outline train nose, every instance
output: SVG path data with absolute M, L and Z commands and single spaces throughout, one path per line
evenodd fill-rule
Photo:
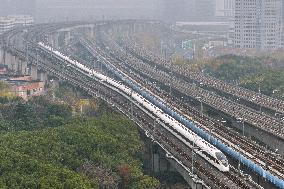
M 229 172 L 229 166 L 228 166 L 224 168 L 224 172 Z

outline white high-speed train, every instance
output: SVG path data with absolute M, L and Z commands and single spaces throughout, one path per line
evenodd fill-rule
M 229 166 L 228 161 L 225 155 L 219 150 L 215 147 L 210 144 L 197 135 L 188 128 L 180 123 L 170 116 L 162 111 L 162 110 L 150 102 L 139 94 L 135 92 L 131 89 L 123 84 L 115 80 L 97 72 L 78 62 L 73 60 L 59 52 L 44 44 L 40 42 L 39 46 L 45 50 L 52 52 L 60 58 L 63 59 L 77 69 L 79 68 L 81 72 L 82 71 L 87 75 L 91 77 L 95 77 L 101 81 L 105 82 L 121 91 L 130 96 L 140 104 L 147 109 L 165 123 L 165 128 L 179 139 L 184 143 L 191 148 L 194 146 L 194 151 L 209 162 L 211 164 L 218 169 L 223 172 L 229 172 Z

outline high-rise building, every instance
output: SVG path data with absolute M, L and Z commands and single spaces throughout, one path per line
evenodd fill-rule
M 284 0 L 282 0 L 282 23 L 284 23 Z M 284 24 L 283 24 L 284 25 Z
M 28 15 L 9 15 L 8 14 L 7 19 L 13 19 L 14 21 L 14 26 L 31 26 L 34 22 L 34 18 L 32 16 Z
M 235 0 L 235 9 L 234 32 L 234 43 L 236 47 L 243 48 L 269 49 L 275 49 L 281 47 L 281 37 L 282 13 L 281 15 L 282 0 Z
M 0 34 L 1 34 L 12 29 L 14 26 L 14 19 L 10 18 L 2 17 L 0 17 Z
M 0 17 L 0 34 L 1 34 L 14 28 L 14 27 L 23 26 L 28 26 L 32 25 L 34 21 L 33 17 L 32 17 L 28 15 L 10 15 L 6 17 Z
M 282 13 L 282 28 L 281 26 L 282 32 L 281 30 L 282 35 L 281 33 L 282 40 L 281 43 L 282 41 L 282 47 L 284 47 L 284 0 L 282 0 L 282 11 L 281 9 Z
M 215 16 L 220 17 L 225 17 L 229 18 L 234 16 L 234 10 L 235 0 L 216 0 L 216 5 Z

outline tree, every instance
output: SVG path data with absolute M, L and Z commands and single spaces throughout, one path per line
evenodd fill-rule
M 18 103 L 15 107 L 13 116 L 11 119 L 15 129 L 18 130 L 32 130 L 38 128 L 40 128 L 42 125 L 36 113 L 31 105 L 27 103 Z
M 49 127 L 57 127 L 62 125 L 67 121 L 62 117 L 54 115 L 50 115 L 46 120 L 45 125 Z
M 27 127 L 22 132 L 23 128 L 17 128 L 17 132 L 9 131 L 4 134 L 0 134 L 0 188 L 53 188 L 97 188 L 100 186 L 109 186 L 118 185 L 120 175 L 126 188 L 131 188 L 137 186 L 153 188 L 155 182 L 143 174 L 140 158 L 136 155 L 140 153 L 142 144 L 139 138 L 139 134 L 133 123 L 121 115 L 113 114 L 109 114 L 94 118 L 74 118 L 67 121 L 61 117 L 53 115 L 49 116 L 51 123 L 54 127 Z M 30 104 L 20 103 L 12 108 L 23 114 L 15 116 L 14 122 L 18 123 L 20 122 L 30 124 L 29 116 L 34 116 L 35 112 Z M 5 125 L 7 120 L 0 118 L 0 124 Z M 7 121 L 13 121 L 11 116 Z M 4 127 L 6 129 L 9 125 Z
M 143 175 L 138 182 L 136 182 L 132 185 L 131 189 L 158 189 L 160 185 L 160 184 L 158 180 L 153 178 L 149 176 Z
M 52 116 L 56 116 L 61 117 L 65 119 L 70 118 L 72 115 L 72 108 L 70 106 L 63 104 L 51 104 L 49 105 L 48 106 L 46 112 L 46 117 Z
M 0 131 L 8 131 L 12 130 L 12 127 L 8 121 L 4 119 L 2 115 L 0 113 Z
M 125 164 L 121 165 L 118 168 L 118 170 L 119 174 L 122 179 L 122 188 L 126 188 L 125 189 L 129 188 L 130 174 L 130 169 L 129 165 Z

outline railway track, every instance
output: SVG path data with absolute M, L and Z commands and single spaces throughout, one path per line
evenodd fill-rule
M 201 72 L 193 72 L 187 67 L 182 67 L 171 64 L 171 61 L 165 59 L 146 50 L 142 45 L 137 43 L 133 35 L 127 35 L 127 39 L 126 44 L 138 54 L 148 59 L 148 61 L 154 62 L 168 69 L 171 69 L 178 73 L 188 78 L 189 79 L 194 80 L 207 86 L 232 95 L 258 105 L 259 106 L 264 107 L 277 112 L 284 113 L 284 101 L 261 94 L 255 92 L 235 85 L 230 84 L 218 79 L 208 75 L 206 75 Z M 165 30 L 165 28 L 162 29 Z
M 283 160 L 279 159 L 274 154 L 267 158 L 267 151 L 261 147 L 244 137 L 239 137 L 238 133 L 231 130 L 225 127 L 224 125 L 216 124 L 217 132 L 213 132 L 213 136 L 223 139 L 224 142 L 230 146 L 235 146 L 235 149 L 241 152 L 246 156 L 251 159 L 255 161 L 260 165 L 270 169 L 277 175 L 281 178 L 283 178 L 283 164 L 284 166 Z M 200 115 L 196 116 L 198 114 L 196 110 L 191 110 L 191 114 L 189 116 L 187 111 L 191 109 L 188 105 L 184 107 L 185 103 L 184 102 L 180 103 L 174 107 L 183 107 L 180 112 L 185 115 L 187 115 L 191 118 L 194 117 L 193 121 L 194 120 L 200 123 L 199 126 L 208 131 L 209 129 L 204 125 L 212 125 L 213 120 L 209 120 L 209 118 L 206 118 Z M 161 96 L 171 104 L 177 104 L 173 102 L 170 102 L 172 100 L 166 95 Z M 126 71 L 132 68 L 126 66 L 124 69 Z M 143 82 L 145 87 L 145 81 L 141 80 L 142 76 L 138 79 Z M 147 77 L 152 77 L 149 73 Z M 117 64 L 114 66 L 118 66 L 121 64 Z M 236 145 L 240 144 L 239 147 Z M 222 133 L 217 135 L 217 133 Z M 266 166 L 268 164 L 271 166 Z M 135 71 L 135 69 L 132 70 Z
M 198 170 L 208 178 L 212 178 L 210 179 L 215 182 L 216 188 L 227 188 L 225 189 L 234 188 L 254 188 L 250 186 L 250 185 L 243 181 L 236 175 L 232 173 L 226 173 L 227 179 L 219 175 L 220 177 L 216 176 L 216 172 L 218 173 L 219 171 L 215 169 L 215 174 L 212 174 L 212 170 L 209 171 L 209 169 L 202 166 L 205 162 L 201 163 L 195 160 L 195 168 Z M 52 69 L 49 64 L 49 66 L 43 66 L 46 70 L 51 72 L 58 77 L 59 77 L 70 82 L 74 85 L 81 88 L 86 91 L 89 92 L 94 90 L 97 91 L 98 85 L 94 85 L 93 82 L 87 80 L 86 76 L 79 74 L 69 74 L 65 72 L 62 72 L 62 68 L 67 68 L 60 65 L 58 69 L 55 65 Z M 183 160 L 184 164 L 188 164 L 188 162 L 191 162 L 191 158 L 188 152 L 189 150 L 185 147 L 184 151 L 181 147 L 181 144 L 175 144 L 180 141 L 176 139 L 174 140 L 170 137 L 165 135 L 166 131 L 160 131 L 156 129 L 155 133 L 158 137 L 159 135 L 158 139 L 164 139 L 159 141 L 167 147 L 167 149 L 171 148 L 177 151 L 176 153 L 172 152 L 173 154 L 177 154 L 181 155 Z M 116 103 L 120 103 L 120 106 L 124 106 L 127 104 L 120 100 L 116 101 Z M 147 130 L 154 130 L 153 126 L 147 121 L 149 126 L 152 126 Z M 112 93 L 107 92 L 103 94 L 106 96 Z M 126 112 L 131 112 L 129 107 Z M 135 115 L 142 115 L 140 113 Z M 150 119 L 146 118 L 145 121 Z M 37 61 L 34 58 L 33 61 Z M 100 89 L 101 92 L 104 89 Z M 233 187 L 231 186 L 237 184 Z M 40 64 L 43 65 L 43 63 Z
M 211 178 L 211 176 L 213 180 L 216 180 L 216 182 L 222 186 L 222 188 L 228 188 L 230 187 L 226 185 L 227 182 L 227 185 L 229 180 L 235 180 L 232 182 L 236 184 L 238 188 L 251 188 L 251 186 L 246 184 L 241 184 L 243 183 L 242 178 L 240 178 L 238 174 L 230 173 L 230 175 L 225 176 L 229 179 L 225 182 L 226 181 L 217 181 L 219 180 L 215 178 L 211 171 L 207 172 L 209 173 L 206 173 L 208 178 Z M 72 80 L 76 86 L 79 86 L 83 88 L 87 91 L 90 91 L 90 88 L 86 87 L 89 83 L 90 85 L 90 81 L 83 83 L 83 84 L 75 80 L 77 79 L 79 75 L 71 76 L 70 74 L 69 76 L 59 75 L 61 70 L 61 73 L 63 68 L 64 70 L 64 67 L 60 67 L 60 68 L 57 72 L 58 77 L 61 77 L 66 80 Z M 21 52 L 23 54 L 21 55 L 23 59 L 27 56 L 26 55 L 24 52 Z M 49 69 L 50 72 L 54 72 L 56 71 L 52 70 L 48 67 L 47 67 L 43 69 Z M 200 167 L 201 170 L 204 169 L 207 171 L 209 169 Z M 40 63 L 41 66 L 44 65 L 44 61 Z M 174 147 L 180 150 L 179 144 L 178 146 Z M 164 144 L 170 143 L 170 141 L 169 141 Z M 36 61 L 34 56 L 33 60 Z M 21 53 L 18 50 L 17 53 Z M 172 143 L 172 147 L 174 146 Z M 31 57 L 28 58 L 32 59 Z M 185 161 L 188 162 L 188 161 L 189 160 Z M 219 183 L 224 183 L 222 184 Z M 61 74 L 63 74 L 62 72 Z M 185 149 L 184 151 L 186 151 Z M 188 152 L 188 149 L 187 150 Z
M 194 84 L 188 82 L 183 79 L 176 79 L 176 77 L 168 73 L 172 72 L 169 69 L 167 72 L 163 71 L 156 70 L 156 74 L 154 75 L 160 74 L 159 79 L 163 81 L 164 83 L 169 84 L 174 87 L 178 88 L 178 90 L 185 94 L 189 95 L 194 98 L 200 97 L 204 103 L 236 118 L 240 118 L 244 119 L 248 123 L 252 125 L 268 132 L 277 137 L 284 139 L 284 133 L 281 131 L 284 126 L 284 121 L 278 119 L 273 117 L 266 114 L 263 114 L 251 108 L 249 108 L 227 99 L 209 91 L 205 90 Z M 131 49 L 123 47 L 128 51 L 134 54 L 138 58 L 144 61 L 145 63 L 145 59 L 139 55 L 138 57 Z M 152 62 L 152 72 L 154 66 Z M 141 67 L 146 65 L 140 64 Z M 151 72 L 151 70 L 147 71 Z M 152 75 L 152 73 L 148 73 Z
M 237 133 L 228 132 L 228 129 L 224 129 L 224 126 L 220 128 L 220 124 L 217 123 L 216 126 L 218 126 L 219 131 L 222 130 L 223 132 L 222 131 L 223 136 L 225 135 L 228 140 L 225 142 L 230 144 L 231 142 L 228 142 L 229 138 L 232 142 L 236 144 L 241 141 L 240 147 L 239 147 L 238 151 L 242 151 L 245 154 L 251 159 L 255 159 L 259 165 L 266 167 L 268 170 L 272 168 L 273 169 L 272 171 L 281 178 L 284 178 L 284 174 L 283 176 L 284 170 L 284 162 L 279 155 L 272 153 L 267 152 L 267 150 L 258 146 L 254 143 L 252 143 L 246 138 L 242 137 L 238 137 Z M 198 117 L 193 115 L 198 115 L 195 109 L 195 114 L 191 114 L 191 116 L 194 116 L 195 120 L 196 120 L 204 125 L 211 125 L 209 121 L 208 123 L 208 117 L 205 123 L 203 117 Z M 183 114 L 186 115 L 191 106 L 188 105 L 183 108 Z M 142 67 L 137 67 L 133 69 L 139 70 L 140 73 L 143 72 L 143 69 L 139 69 Z M 183 102 L 176 107 L 184 107 L 182 106 L 187 104 Z M 148 69 L 148 77 L 151 77 L 152 74 L 149 74 L 149 70 L 151 70 L 151 68 L 147 67 Z M 259 162 L 254 156 L 258 156 Z M 168 96 L 163 96 L 164 100 Z M 248 152 L 253 155 L 250 155 L 245 152 Z M 168 97 L 168 101 L 171 100 Z M 145 66 L 144 65 L 144 70 L 145 70 Z M 203 127 L 204 129 L 209 130 L 207 129 Z M 145 75 L 145 71 L 144 72 Z

